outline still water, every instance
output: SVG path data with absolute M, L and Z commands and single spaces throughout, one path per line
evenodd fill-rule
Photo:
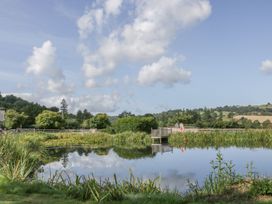
M 167 145 L 159 145 L 140 149 L 126 149 L 114 148 L 95 150 L 78 149 L 68 150 L 57 150 L 53 153 L 58 155 L 55 161 L 42 166 L 43 172 L 38 174 L 40 178 L 47 180 L 54 172 L 64 170 L 71 176 L 76 175 L 74 174 L 87 176 L 92 174 L 97 178 L 112 178 L 114 172 L 119 179 L 128 179 L 131 171 L 134 175 L 143 179 L 150 178 L 158 178 L 162 187 L 166 187 L 183 192 L 188 189 L 188 181 L 193 182 L 198 181 L 201 185 L 211 170 L 210 161 L 215 160 L 216 154 L 220 151 L 223 155 L 225 161 L 232 161 L 235 165 L 235 170 L 241 174 L 246 174 L 246 165 L 253 161 L 254 170 L 265 176 L 272 176 L 272 149 L 258 148 L 238 148 L 234 147 L 226 148 L 207 148 L 203 149 L 199 148 L 186 149 L 182 148 L 172 148 Z

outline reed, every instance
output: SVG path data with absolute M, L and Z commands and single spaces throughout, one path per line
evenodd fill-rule
M 185 133 L 178 133 L 171 135 L 169 139 L 169 143 L 173 146 L 180 147 L 180 146 L 192 148 L 190 147 L 198 147 L 202 148 L 207 147 L 229 147 L 233 146 L 240 147 L 247 147 L 254 148 L 261 147 L 272 148 L 272 130 L 245 130 L 243 131 L 221 131 L 203 132 L 189 133 L 191 132 Z
M 1 136 L 0 139 L 0 174 L 12 181 L 24 181 L 31 177 L 36 169 L 40 164 L 40 160 L 38 158 L 38 154 L 33 152 L 33 148 L 36 148 L 36 145 L 33 143 L 27 147 L 19 142 L 18 138 L 17 138 L 13 136 L 10 135 L 6 136 Z
M 145 194 L 149 195 L 163 193 L 164 191 L 158 186 L 157 179 L 151 180 L 153 179 L 144 180 L 134 177 L 133 174 L 130 174 L 130 180 L 125 180 L 119 181 L 115 174 L 112 180 L 108 179 L 103 180 L 98 180 L 93 177 L 95 176 L 81 176 L 75 175 L 73 180 L 68 173 L 64 171 L 60 171 L 62 172 L 57 172 L 48 180 L 47 184 L 53 188 L 61 192 L 65 192 L 69 196 L 75 199 L 83 201 L 92 200 L 97 202 L 101 202 L 105 200 L 110 201 L 123 200 L 126 195 L 131 194 Z

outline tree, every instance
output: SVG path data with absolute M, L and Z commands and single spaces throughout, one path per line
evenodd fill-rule
M 256 129 L 261 128 L 261 123 L 257 120 L 256 120 L 252 123 L 251 127 Z
M 80 127 L 80 125 L 78 121 L 76 121 L 78 120 L 73 118 L 69 118 L 65 120 L 65 128 L 70 129 L 76 129 Z
M 80 127 L 81 125 L 81 128 L 86 129 L 90 129 L 91 127 L 90 123 L 90 119 L 86 119 L 81 123 Z
M 93 115 L 85 109 L 83 112 L 80 110 L 77 112 L 76 116 L 77 120 L 81 123 L 85 120 L 89 119 L 93 117 Z
M 113 127 L 116 132 L 120 132 L 131 131 L 135 132 L 137 131 L 141 131 L 145 132 L 150 133 L 152 128 L 154 129 L 158 127 L 158 124 L 156 118 L 153 116 L 129 116 L 127 117 L 119 118 L 113 123 Z
M 91 118 L 90 124 L 91 128 L 104 129 L 108 127 L 109 125 L 110 127 L 110 121 L 108 115 L 104 113 L 100 113 L 96 115 L 94 116 L 96 117 Z
M 28 116 L 27 115 L 23 113 L 19 113 L 16 111 L 12 109 L 10 109 L 6 111 L 5 116 L 4 126 L 8 129 L 18 128 L 22 127 L 26 120 Z
M 122 113 L 118 115 L 119 118 L 131 116 L 136 116 L 130 112 L 124 111 Z
M 271 124 L 270 120 L 266 120 L 262 123 L 262 127 L 265 128 L 272 128 L 272 122 Z
M 62 99 L 61 104 L 60 110 L 61 110 L 62 115 L 62 119 L 64 119 L 68 112 L 68 105 L 65 99 Z
M 51 129 L 59 129 L 63 127 L 64 122 L 60 114 L 52 111 L 44 110 L 46 111 L 44 111 L 36 117 L 36 125 L 38 128 Z

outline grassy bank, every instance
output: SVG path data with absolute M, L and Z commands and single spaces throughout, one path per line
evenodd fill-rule
M 225 161 L 219 152 L 215 160 L 211 162 L 211 172 L 205 180 L 204 185 L 200 186 L 196 183 L 191 183 L 189 191 L 183 195 L 175 192 L 171 192 L 160 187 L 156 180 L 143 180 L 136 178 L 131 175 L 130 179 L 123 181 L 119 181 L 114 175 L 112 179 L 100 181 L 95 180 L 92 176 L 88 177 L 77 176 L 74 182 L 65 172 L 60 172 L 54 175 L 46 182 L 39 181 L 34 174 L 41 164 L 48 161 L 48 152 L 43 148 L 53 146 L 59 146 L 63 147 L 79 145 L 87 145 L 91 149 L 95 147 L 103 147 L 100 154 L 106 154 L 109 147 L 114 147 L 117 153 L 128 158 L 134 158 L 134 147 L 142 147 L 145 151 L 149 151 L 148 147 L 151 143 L 149 135 L 142 133 L 133 133 L 127 132 L 119 134 L 112 135 L 105 133 L 85 134 L 77 133 L 24 133 L 17 135 L 0 136 L 0 203 L 114 203 L 239 203 L 262 203 L 266 201 L 272 201 L 272 180 L 268 178 L 263 178 L 252 172 L 250 167 L 246 175 L 240 175 L 235 172 L 234 164 Z M 272 135 L 270 131 L 245 131 L 243 132 L 226 132 L 196 133 L 175 134 L 170 137 L 169 142 L 175 146 L 198 147 L 215 146 L 246 146 L 255 147 L 257 146 L 272 147 Z M 132 151 L 131 154 L 124 150 L 123 146 Z M 143 152 L 139 149 L 138 156 L 142 157 Z
M 197 147 L 201 148 L 208 147 L 216 147 L 214 148 L 223 147 L 232 147 L 230 146 L 241 147 L 256 148 L 260 147 L 267 148 L 272 148 L 272 130 L 247 130 L 243 131 L 221 131 L 203 132 L 189 133 L 191 132 L 181 133 L 172 134 L 168 141 L 171 146 L 178 147 L 184 147 L 193 148 Z

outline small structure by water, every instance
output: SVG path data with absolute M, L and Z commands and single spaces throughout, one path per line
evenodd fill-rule
M 176 127 L 160 127 L 157 129 L 151 129 L 151 137 L 154 144 L 155 140 L 159 140 L 159 141 L 161 144 L 163 140 L 168 140 L 168 138 L 172 133 L 183 132 L 185 131 L 185 129 L 182 123 L 178 123 L 174 126 Z

